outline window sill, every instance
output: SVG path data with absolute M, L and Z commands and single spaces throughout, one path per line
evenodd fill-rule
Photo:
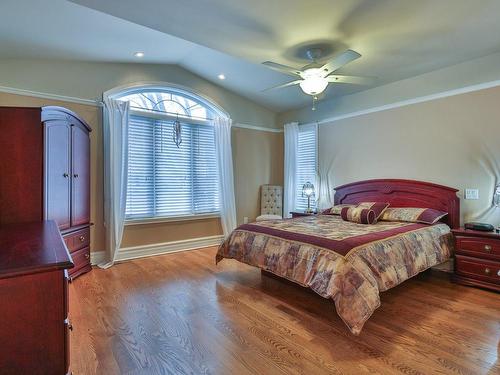
M 178 216 L 166 217 L 150 218 L 138 219 L 134 219 L 126 220 L 124 224 L 126 226 L 139 225 L 150 224 L 154 224 L 174 222 L 190 221 L 216 218 L 220 218 L 220 213 L 212 213 L 214 214 L 192 215 Z

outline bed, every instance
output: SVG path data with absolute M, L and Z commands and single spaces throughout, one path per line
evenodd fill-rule
M 429 268 L 448 260 L 453 252 L 453 238 L 450 230 L 459 226 L 459 200 L 455 189 L 430 183 L 410 180 L 385 179 L 356 182 L 335 188 L 334 204 L 356 204 L 362 202 L 387 202 L 392 207 L 409 207 L 428 208 L 449 213 L 441 221 L 433 225 L 395 221 L 379 221 L 375 224 L 360 224 L 344 221 L 339 215 L 321 215 L 307 216 L 291 219 L 266 221 L 243 225 L 235 229 L 219 248 L 216 258 L 217 263 L 224 259 L 234 259 L 311 289 L 322 297 L 333 300 L 338 314 L 353 334 L 358 335 L 366 321 L 380 305 L 380 293 L 393 287 Z

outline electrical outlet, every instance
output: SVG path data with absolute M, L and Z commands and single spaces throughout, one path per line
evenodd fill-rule
M 244 217 L 243 219 L 243 223 L 246 224 L 247 224 L 249 220 L 248 217 Z
M 478 200 L 479 198 L 479 190 L 477 189 L 465 189 L 465 199 L 468 200 Z

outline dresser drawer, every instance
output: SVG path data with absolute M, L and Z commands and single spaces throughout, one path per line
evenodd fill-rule
M 74 268 L 70 269 L 69 273 L 72 275 L 78 271 L 80 269 L 90 264 L 90 249 L 91 248 L 87 247 L 76 251 L 71 254 L 72 259 L 75 266 Z
M 456 273 L 460 275 L 484 281 L 491 283 L 500 284 L 500 262 L 493 261 L 482 259 L 474 258 L 458 255 L 456 255 L 455 264 L 456 269 Z
M 90 246 L 90 228 L 86 228 L 81 230 L 71 233 L 65 235 L 64 240 L 68 249 L 72 253 L 78 250 Z

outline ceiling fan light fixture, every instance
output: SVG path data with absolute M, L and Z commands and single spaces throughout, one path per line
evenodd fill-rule
M 299 84 L 303 92 L 309 95 L 317 95 L 321 93 L 325 90 L 328 85 L 329 81 L 324 76 L 324 74 L 321 69 L 313 68 L 305 70 L 302 76 L 303 80 Z

